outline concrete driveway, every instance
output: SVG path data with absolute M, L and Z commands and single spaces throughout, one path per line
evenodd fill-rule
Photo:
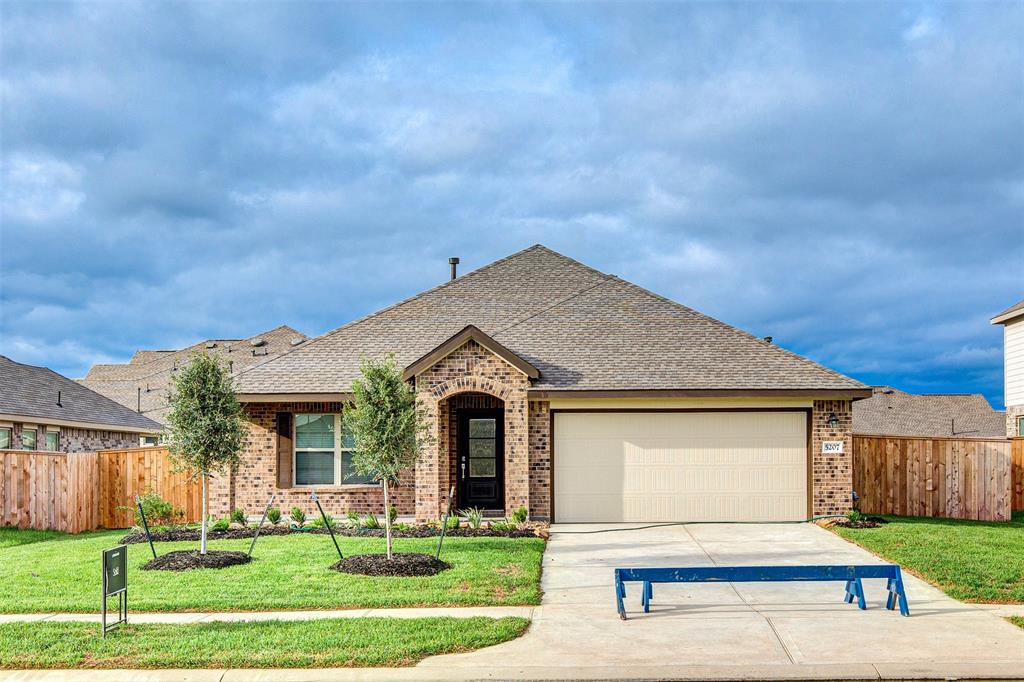
M 618 566 L 767 565 L 878 563 L 877 557 L 812 524 L 691 524 L 637 529 L 637 524 L 589 525 L 555 525 L 543 563 L 543 601 L 527 634 L 518 640 L 472 653 L 430 658 L 417 667 L 423 674 L 445 671 L 451 676 L 586 678 L 617 677 L 683 678 L 869 679 L 920 677 L 1024 677 L 1024 631 L 978 607 L 957 602 L 921 580 L 904 574 L 912 615 L 907 619 L 885 609 L 884 581 L 865 581 L 868 611 L 842 603 L 843 583 L 802 583 L 657 585 L 651 614 L 641 613 L 638 586 L 627 587 L 628 621 L 618 620 L 614 603 L 613 568 Z

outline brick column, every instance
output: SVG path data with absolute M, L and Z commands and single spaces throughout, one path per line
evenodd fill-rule
M 812 515 L 844 514 L 852 508 L 853 474 L 852 401 L 846 400 L 814 401 L 811 421 Z M 823 441 L 843 441 L 843 450 L 842 454 L 822 454 Z M 838 425 L 834 428 L 828 424 L 833 412 L 838 419 Z

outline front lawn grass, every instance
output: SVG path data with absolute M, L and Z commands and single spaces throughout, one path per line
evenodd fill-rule
M 0 527 L 0 549 L 61 538 L 69 536 L 61 531 L 51 530 L 20 529 L 13 527 Z
M 1016 513 L 1012 522 L 988 522 L 912 517 L 886 517 L 890 523 L 872 529 L 854 529 L 832 526 L 836 533 L 895 563 L 934 584 L 952 597 L 965 601 L 985 603 L 1024 603 L 1024 513 Z
M 1024 628 L 1024 617 L 1009 617 L 1008 620 L 1019 627 Z
M 507 641 L 523 634 L 528 624 L 527 618 L 366 618 L 301 621 L 272 621 L 237 623 L 215 622 L 185 625 L 145 624 L 123 626 L 101 639 L 98 623 L 0 623 L 0 669 L 45 668 L 258 668 L 410 666 L 428 656 L 469 651 Z
M 329 536 L 320 534 L 292 534 L 259 538 L 251 563 L 223 569 L 180 572 L 140 570 L 152 557 L 147 543 L 128 545 L 129 606 L 131 611 L 245 611 L 288 609 L 318 609 L 447 606 L 536 605 L 540 600 L 539 576 L 544 540 L 537 538 L 446 538 L 441 558 L 453 567 L 432 577 L 372 577 L 352 575 L 328 570 L 339 558 Z M 100 608 L 100 550 L 116 546 L 125 531 L 106 531 L 11 547 L 2 551 L 3 578 L 0 582 L 0 613 L 63 612 L 98 612 Z M 384 539 L 337 537 L 344 555 L 384 552 Z M 434 554 L 437 538 L 395 539 L 395 551 Z M 211 541 L 209 549 L 247 551 L 250 539 Z M 157 553 L 198 548 L 198 542 L 156 542 Z

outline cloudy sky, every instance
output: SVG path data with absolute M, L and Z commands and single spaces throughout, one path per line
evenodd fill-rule
M 245 337 L 284 322 L 313 335 L 445 280 L 448 255 L 460 255 L 464 272 L 537 242 L 756 333 L 867 382 L 926 392 L 983 392 L 997 407 L 1002 405 L 1001 331 L 987 320 L 1024 294 L 1024 4 L 612 4 L 90 3 L 2 3 L 2 166 L 0 256 L 0 354 L 80 377 L 92 363 L 126 361 L 137 348 L 175 348 L 209 337 Z

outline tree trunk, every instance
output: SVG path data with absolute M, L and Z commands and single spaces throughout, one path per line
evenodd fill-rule
M 384 477 L 383 481 L 383 486 L 385 517 L 386 542 L 387 558 L 388 562 L 392 560 L 392 525 L 390 513 L 390 509 L 388 485 L 388 478 Z
M 202 503 L 201 536 L 201 555 L 206 555 L 207 535 L 207 511 L 208 497 L 207 474 L 205 470 L 201 473 L 202 481 Z

